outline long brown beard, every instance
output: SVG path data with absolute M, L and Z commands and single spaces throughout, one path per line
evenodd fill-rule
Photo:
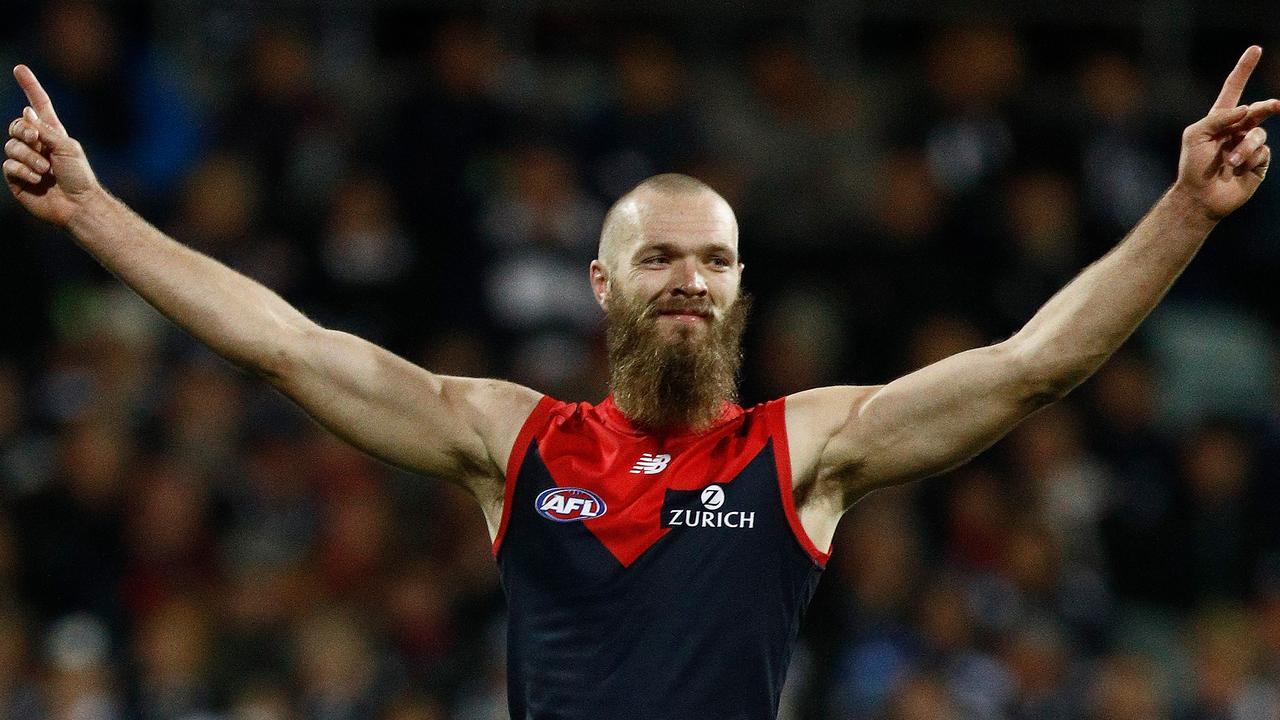
M 648 431 L 666 431 L 678 429 L 704 430 L 720 416 L 726 402 L 736 402 L 738 377 L 742 359 L 741 339 L 750 307 L 750 297 L 743 293 L 720 319 L 711 319 L 710 332 L 699 335 L 693 327 L 681 327 L 676 340 L 664 338 L 658 324 L 659 311 L 665 309 L 708 309 L 708 303 L 697 301 L 659 305 L 613 293 L 607 306 L 607 344 L 614 402 L 633 424 Z

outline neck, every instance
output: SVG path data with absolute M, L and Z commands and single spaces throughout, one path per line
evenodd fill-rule
M 679 398 L 683 403 L 670 398 L 665 404 L 655 393 L 646 397 L 625 393 L 619 394 L 616 389 L 611 396 L 613 404 L 632 426 L 649 433 L 660 434 L 698 433 L 707 430 L 723 417 L 732 403 L 732 398 L 708 397 L 692 403 L 688 397 Z

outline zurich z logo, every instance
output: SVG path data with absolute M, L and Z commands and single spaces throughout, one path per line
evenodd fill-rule
M 709 510 L 717 510 L 724 505 L 725 499 L 725 494 L 723 488 L 718 485 L 710 485 L 702 491 L 700 498 L 705 508 Z
M 672 456 L 669 454 L 657 454 L 643 453 L 629 472 L 632 474 L 643 474 L 650 475 L 657 474 L 665 470 L 670 461 Z
M 535 509 L 543 517 L 556 522 L 569 522 L 585 520 L 601 516 L 607 511 L 605 503 L 598 495 L 588 490 L 577 488 L 551 488 L 540 493 L 535 500 Z

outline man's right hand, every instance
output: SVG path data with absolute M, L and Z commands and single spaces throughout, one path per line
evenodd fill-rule
M 8 124 L 9 139 L 5 144 L 4 175 L 11 193 L 32 215 L 66 228 L 84 203 L 100 189 L 80 143 L 69 136 L 58 118 L 48 95 L 27 66 L 18 64 L 12 72 L 30 103 L 21 116 Z

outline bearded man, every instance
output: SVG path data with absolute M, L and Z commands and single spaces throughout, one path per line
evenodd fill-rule
M 29 68 L 14 68 L 31 105 L 10 124 L 4 170 L 11 192 L 30 213 L 68 229 L 77 242 L 161 312 L 227 359 L 264 377 L 325 426 L 360 448 L 395 465 L 455 482 L 475 496 L 488 523 L 509 606 L 509 701 L 512 718 L 707 720 L 773 718 L 802 613 L 817 584 L 837 522 L 852 503 L 876 488 L 923 478 L 958 465 L 992 444 L 1029 414 L 1065 395 L 1109 357 L 1157 303 L 1218 221 L 1248 200 L 1265 176 L 1270 154 L 1260 122 L 1280 110 L 1280 99 L 1236 106 L 1262 51 L 1255 45 L 1241 57 L 1207 116 L 1185 129 L 1177 181 L 1123 241 L 1059 292 L 1011 339 L 962 353 L 879 387 L 822 387 L 746 409 L 734 404 L 740 333 L 746 317 L 735 215 L 721 196 L 693 178 L 665 174 L 646 181 L 618 201 L 608 214 L 589 281 L 607 317 L 613 393 L 597 405 L 561 402 L 509 382 L 437 376 L 358 338 L 318 326 L 263 286 L 161 234 L 102 189 Z

